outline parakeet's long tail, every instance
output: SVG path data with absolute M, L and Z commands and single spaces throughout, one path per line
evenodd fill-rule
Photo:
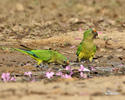
M 24 50 L 30 50 L 28 51 L 32 50 L 34 50 L 24 45 L 19 45 L 24 48 L 26 49 Z
M 31 51 L 19 48 L 13 48 L 13 49 L 22 53 L 23 53 L 30 55 L 34 55 L 33 54 Z
M 15 50 L 28 55 L 32 57 L 33 59 L 37 60 L 39 66 L 39 64 L 43 61 L 38 59 L 39 57 L 32 52 L 32 50 L 28 50 L 20 48 L 12 48 Z

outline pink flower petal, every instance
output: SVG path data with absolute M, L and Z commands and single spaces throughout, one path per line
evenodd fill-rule
M 87 78 L 87 74 L 85 74 L 82 72 L 80 72 L 80 77 L 83 78 Z
M 79 66 L 81 67 L 77 70 L 81 72 L 82 71 L 90 72 L 90 70 L 86 68 L 82 65 Z
M 62 76 L 63 73 L 61 72 L 57 72 L 56 75 L 58 76 Z
M 2 73 L 1 77 L 3 80 L 5 82 L 10 80 L 10 73 Z
M 90 70 L 86 68 L 84 68 L 84 72 L 90 72 Z
M 61 76 L 63 77 L 61 78 L 72 78 L 71 75 L 65 74 Z
M 28 71 L 30 72 L 25 72 L 24 75 L 29 76 L 31 79 L 32 75 L 32 72 Z
M 32 82 L 36 82 L 36 79 L 34 78 L 30 81 Z
M 76 40 L 82 40 L 82 39 L 77 37 L 77 38 L 74 39 Z
M 74 74 L 73 73 L 73 71 L 70 71 L 70 75 Z
M 123 64 L 120 64 L 120 66 L 123 66 Z
M 65 70 L 71 71 L 71 69 L 72 71 L 71 66 L 66 66 Z
M 74 45 L 69 48 L 75 48 L 77 46 Z
M 4 82 L 6 81 L 6 73 L 2 73 L 1 77 Z
M 102 32 L 97 32 L 98 34 L 102 34 Z
M 82 28 L 79 28 L 79 31 L 82 32 Z
M 6 73 L 6 80 L 9 81 L 10 79 L 10 73 Z
M 85 67 L 82 65 L 79 66 L 81 67 L 77 70 L 80 71 L 84 71 Z
M 90 68 L 91 71 L 96 71 L 96 70 L 92 65 Z
M 10 76 L 10 73 L 2 73 L 1 77 L 4 82 L 13 81 L 15 81 L 15 78 Z
M 2 73 L 1 78 L 4 79 L 5 77 L 5 73 Z
M 50 79 L 51 78 L 53 77 L 54 73 L 55 72 L 46 72 L 46 77 Z
M 10 81 L 16 81 L 15 77 L 11 77 Z

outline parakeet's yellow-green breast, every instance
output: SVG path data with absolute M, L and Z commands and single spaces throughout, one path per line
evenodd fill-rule
M 91 63 L 96 52 L 96 46 L 93 41 L 96 37 L 98 34 L 96 31 L 97 30 L 89 29 L 88 30 L 84 32 L 83 36 L 83 40 L 82 41 L 78 47 L 76 54 L 77 56 L 78 61 L 81 61 L 82 59 L 87 60 L 89 60 Z
M 66 57 L 60 53 L 56 51 L 52 50 L 29 50 L 17 48 L 13 48 L 18 51 L 26 54 L 30 56 L 38 62 L 38 66 L 39 65 L 42 63 L 54 63 L 58 64 L 65 65 L 69 64 L 69 60 L 66 58 L 68 57 Z

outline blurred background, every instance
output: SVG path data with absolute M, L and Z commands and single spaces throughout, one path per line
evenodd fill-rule
M 120 31 L 124 30 L 125 26 L 125 18 L 124 20 L 125 14 L 125 0 L 0 0 L 0 41 L 7 41 L 7 39 L 17 39 L 28 38 L 32 39 L 52 37 L 52 36 L 67 33 L 65 32 L 76 31 L 80 28 L 85 29 L 86 29 L 90 27 L 94 27 L 98 30 L 104 31 L 109 30 L 116 30 Z

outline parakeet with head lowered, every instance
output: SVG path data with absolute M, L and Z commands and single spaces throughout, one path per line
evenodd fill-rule
M 89 30 L 88 28 L 88 30 L 84 32 L 83 36 L 83 40 L 82 41 L 78 47 L 76 54 L 77 56 L 77 60 L 80 61 L 83 59 L 84 60 L 89 60 L 91 63 L 96 52 L 96 45 L 95 45 L 93 40 L 95 39 L 98 34 L 99 33 L 95 32 L 97 31 L 90 28 Z
M 29 48 L 25 49 L 15 48 L 14 49 L 18 51 L 26 54 L 30 56 L 38 62 L 37 64 L 40 65 L 42 63 L 54 63 L 64 65 L 68 65 L 69 64 L 69 60 L 66 58 L 68 57 L 66 57 L 60 53 L 56 51 L 52 50 L 30 50 Z

